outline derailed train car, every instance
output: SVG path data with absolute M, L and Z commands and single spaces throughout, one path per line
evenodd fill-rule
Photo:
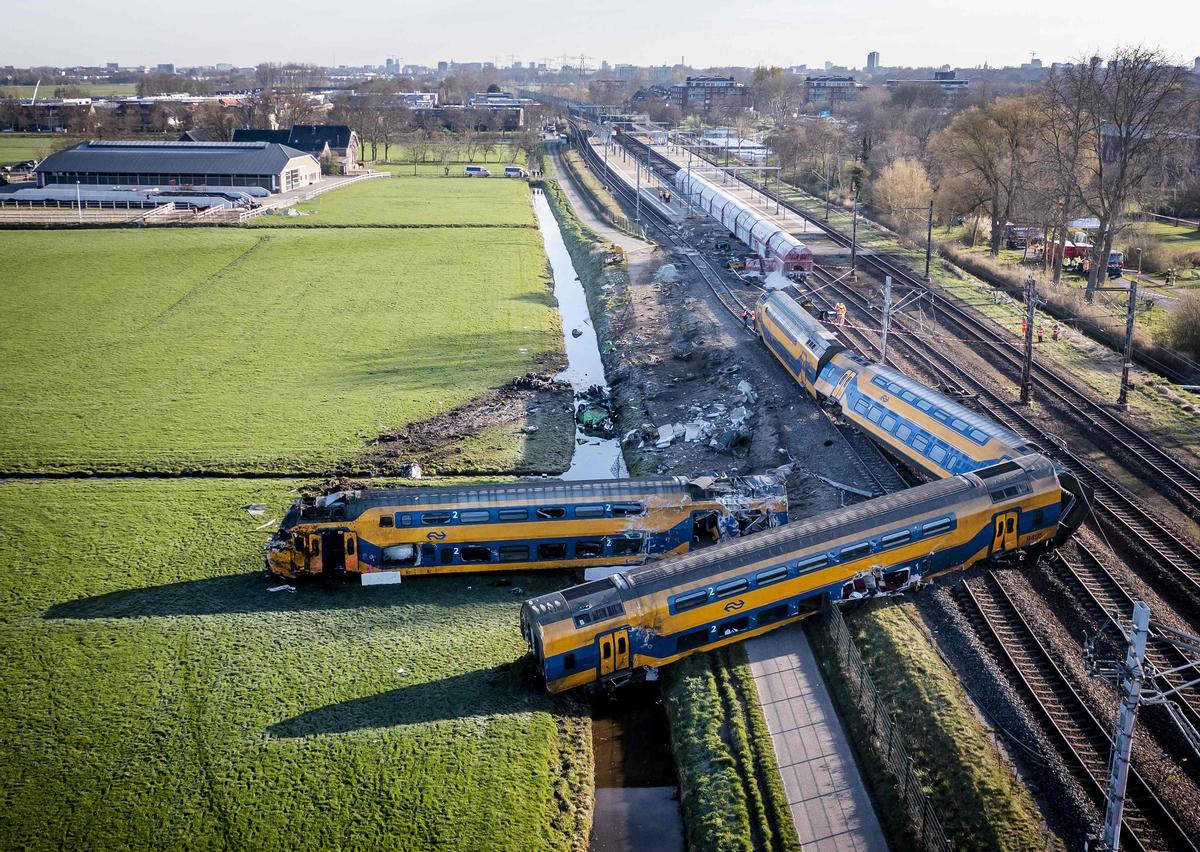
M 731 644 L 810 615 L 826 604 L 903 591 L 936 575 L 982 563 L 1027 563 L 1064 542 L 1086 518 L 1090 507 L 1087 490 L 1041 455 L 1032 455 L 892 494 L 708 549 L 625 570 L 611 576 L 525 601 L 520 623 L 538 673 L 552 693 L 591 684 L 619 685 L 691 654 Z
M 762 341 L 801 386 L 822 403 L 839 408 L 841 415 L 882 446 L 929 476 L 940 477 L 964 473 L 1033 452 L 1037 449 L 1009 429 L 889 367 L 868 360 L 839 343 L 835 336 L 784 291 L 765 293 L 756 304 L 755 328 Z
M 674 181 L 677 188 L 691 203 L 715 218 L 738 239 L 747 245 L 761 260 L 764 273 L 778 272 L 792 278 L 802 277 L 812 273 L 814 255 L 807 246 L 778 224 L 706 179 L 686 169 L 681 169 L 676 175 Z
M 675 554 L 787 523 L 787 496 L 782 483 L 772 476 L 750 476 L 690 481 L 681 477 L 586 481 L 541 480 L 505 483 L 356 490 L 300 499 L 293 504 L 267 547 L 266 570 L 280 577 L 363 575 L 363 583 L 398 582 L 401 576 L 638 564 L 650 556 Z

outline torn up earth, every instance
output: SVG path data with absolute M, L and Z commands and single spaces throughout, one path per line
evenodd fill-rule
M 530 372 L 451 410 L 398 430 L 384 433 L 367 442 L 366 451 L 349 467 L 376 475 L 405 475 L 414 463 L 428 475 L 498 475 L 528 473 L 558 474 L 568 465 L 574 436 L 572 391 L 570 385 L 556 380 L 550 372 Z M 523 448 L 511 464 L 503 467 L 488 461 L 489 447 L 496 456 L 517 445 Z M 480 441 L 488 446 L 466 446 Z

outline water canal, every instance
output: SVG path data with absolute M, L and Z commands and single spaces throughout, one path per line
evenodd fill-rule
M 595 759 L 595 808 L 590 846 L 593 851 L 674 852 L 684 848 L 679 792 L 666 717 L 657 682 L 624 688 L 614 696 L 598 696 L 593 703 L 593 747 Z M 532 200 L 553 276 L 554 292 L 560 311 L 568 365 L 558 376 L 572 385 L 578 406 L 582 394 L 597 385 L 609 389 L 584 289 L 566 247 L 558 223 L 544 195 L 535 192 Z M 628 477 L 619 438 L 604 439 L 587 436 L 577 424 L 571 465 L 562 478 L 574 480 Z

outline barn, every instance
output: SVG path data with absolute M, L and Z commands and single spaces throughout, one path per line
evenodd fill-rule
M 260 187 L 274 193 L 296 189 L 317 183 L 321 173 L 320 163 L 311 155 L 282 144 L 265 142 L 89 141 L 53 154 L 41 162 L 36 169 L 38 187 L 60 184 L 99 185 L 109 187 L 184 186 Z

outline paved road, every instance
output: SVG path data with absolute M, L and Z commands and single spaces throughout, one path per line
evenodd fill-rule
M 558 146 L 549 146 L 554 174 L 576 216 L 589 228 L 604 240 L 619 246 L 627 252 L 649 247 L 649 244 L 612 227 L 600 219 L 586 202 L 577 188 L 573 178 L 562 162 Z
M 798 623 L 745 642 L 759 696 L 773 744 L 797 832 L 805 852 L 886 852 L 888 847 L 847 740 L 803 630 Z

